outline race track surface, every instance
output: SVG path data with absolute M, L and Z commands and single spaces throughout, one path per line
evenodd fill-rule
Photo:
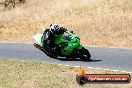
M 16 44 L 11 43 L 7 44 L 8 43 L 0 43 L 0 57 L 14 58 L 18 59 L 22 59 L 37 61 L 41 61 L 50 63 L 54 63 L 67 65 L 76 66 L 83 65 L 81 66 L 91 67 L 107 69 L 126 71 L 132 72 L 132 49 L 128 49 L 114 48 L 107 48 L 91 47 L 85 47 L 90 51 L 92 58 L 91 56 L 92 61 L 88 62 L 77 60 L 62 60 L 50 58 L 47 56 L 41 51 L 37 49 L 31 44 Z

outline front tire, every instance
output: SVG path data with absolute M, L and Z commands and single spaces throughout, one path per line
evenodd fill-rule
M 83 47 L 80 52 L 81 52 L 80 60 L 81 59 L 85 61 L 90 61 L 91 59 L 90 60 L 91 57 L 90 52 L 86 49 Z

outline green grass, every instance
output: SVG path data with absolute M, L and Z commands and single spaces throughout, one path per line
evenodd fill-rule
M 24 61 L 14 60 L 7 60 L 4 58 L 0 58 L 0 88 L 48 88 L 80 88 L 80 87 L 76 82 L 75 77 L 76 73 L 75 72 L 75 68 L 68 67 L 62 66 L 60 66 L 56 64 L 49 64 L 41 62 Z M 117 84 L 87 84 L 81 87 L 84 88 L 128 88 L 132 87 L 132 84 L 125 84 L 121 85 Z M 111 71 L 106 71 L 93 69 L 87 69 L 87 73 L 116 73 Z M 120 72 L 115 72 L 118 73 L 122 73 Z

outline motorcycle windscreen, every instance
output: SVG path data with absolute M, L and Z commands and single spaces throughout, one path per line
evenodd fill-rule
M 35 43 L 39 44 L 42 48 L 43 47 L 43 43 L 42 40 L 43 34 L 37 34 L 33 36 L 33 37 L 35 41 Z

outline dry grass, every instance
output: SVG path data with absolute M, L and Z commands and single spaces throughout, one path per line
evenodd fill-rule
M 79 34 L 81 38 L 81 42 L 84 44 L 94 45 L 101 46 L 125 47 L 127 47 L 132 48 L 132 1 L 130 0 L 56 0 L 41 0 L 37 1 L 33 0 L 28 0 L 26 5 L 21 5 L 14 9 L 9 11 L 0 11 L 0 39 L 1 41 L 20 42 L 26 42 L 31 43 L 32 41 L 32 35 L 36 33 L 42 33 L 44 29 L 48 27 L 51 23 L 56 22 L 67 28 L 71 29 L 75 31 L 75 33 Z
M 56 65 L 57 64 L 48 64 L 40 62 L 23 61 L 13 60 L 7 60 L 4 58 L 0 58 L 0 88 L 131 88 L 132 86 L 131 82 L 130 84 L 86 84 L 81 87 L 76 83 L 75 77 L 76 73 L 75 72 L 75 68 L 68 67 Z M 122 72 L 118 72 L 108 71 L 92 69 L 86 69 L 87 73 L 92 74 L 113 74 L 125 74 Z

